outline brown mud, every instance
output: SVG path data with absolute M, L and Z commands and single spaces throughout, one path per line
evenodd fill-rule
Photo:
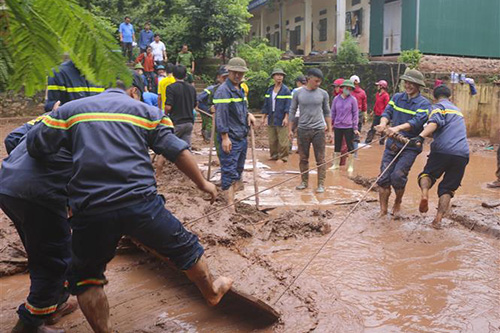
M 425 163 L 425 154 L 421 154 L 412 170 L 401 218 L 377 219 L 378 203 L 362 203 L 339 231 L 278 302 L 279 297 L 352 208 L 348 203 L 355 202 L 365 193 L 369 180 L 377 176 L 382 147 L 375 146 L 361 150 L 352 177 L 366 187 L 361 186 L 351 180 L 344 170 L 327 172 L 326 190 L 324 194 L 315 194 L 316 173 L 311 173 L 310 188 L 298 193 L 293 187 L 299 183 L 299 177 L 260 195 L 261 207 L 278 207 L 267 214 L 254 209 L 252 198 L 238 205 L 236 215 L 224 210 L 194 223 L 190 222 L 225 205 L 221 195 L 212 207 L 201 192 L 172 165 L 167 165 L 158 180 L 159 192 L 165 196 L 168 208 L 191 230 L 199 235 L 214 275 L 226 275 L 234 279 L 236 287 L 275 306 L 282 314 L 280 322 L 271 326 L 249 313 L 246 308 L 225 305 L 214 308 L 207 307 L 198 291 L 185 277 L 145 254 L 128 250 L 110 263 L 107 275 L 110 282 L 106 289 L 110 302 L 113 325 L 118 332 L 236 332 L 255 331 L 300 332 L 400 332 L 404 331 L 421 332 L 494 332 L 500 330 L 499 241 L 493 237 L 469 231 L 450 217 L 444 219 L 444 230 L 436 231 L 429 227 L 437 201 L 434 188 L 430 201 L 430 213 L 422 216 L 417 210 L 419 190 L 414 181 Z M 454 211 L 474 220 L 477 215 L 483 222 L 499 216 L 499 208 L 487 209 L 480 207 L 481 200 L 498 200 L 498 192 L 486 189 L 485 184 L 493 177 L 484 170 L 494 169 L 494 153 L 482 152 L 472 157 L 462 186 L 453 200 Z M 15 308 L 25 299 L 29 284 L 27 274 L 1 278 L 0 327 L 10 328 L 16 320 Z M 262 189 L 295 175 L 298 168 L 298 154 L 293 154 L 288 163 L 280 165 L 267 161 L 265 134 L 259 133 L 262 146 L 257 155 L 263 165 L 259 170 L 259 184 Z M 80 311 L 63 320 L 60 326 L 71 332 L 90 332 Z M 2 214 L 0 221 L 6 244 L 15 244 L 18 235 Z M 242 198 L 253 193 L 253 172 L 244 172 L 245 189 L 236 196 Z M 205 145 L 196 136 L 197 158 L 201 168 L 206 167 Z M 369 193 L 368 200 L 377 200 L 376 193 Z M 329 146 L 327 157 L 334 154 Z

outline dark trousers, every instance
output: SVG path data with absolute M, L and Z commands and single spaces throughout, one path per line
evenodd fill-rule
M 157 94 L 161 93 L 154 90 L 155 74 L 154 72 L 148 72 L 144 71 L 144 74 L 146 78 L 146 83 L 149 91 L 155 93 L 159 93 Z
M 374 115 L 372 124 L 370 129 L 368 133 L 366 138 L 365 143 L 368 144 L 372 142 L 374 137 L 376 133 L 375 126 L 379 125 L 382 117 L 380 114 L 380 116 Z M 380 139 L 379 142 L 381 145 L 384 144 L 385 140 L 384 139 Z
M 399 156 L 397 159 L 382 176 L 377 183 L 381 187 L 387 188 L 391 186 L 396 190 L 404 189 L 408 179 L 408 175 L 413 164 L 420 151 L 415 150 L 405 149 Z M 383 172 L 389 165 L 398 153 L 398 151 L 394 151 L 389 148 L 386 148 L 383 155 L 380 171 Z
M 351 128 L 334 128 L 334 143 L 335 147 L 334 150 L 336 153 L 340 153 L 341 151 L 342 146 L 342 142 L 344 138 L 347 146 L 347 151 L 352 151 L 354 148 L 354 130 Z
M 122 42 L 122 53 L 125 58 L 127 58 L 128 61 L 131 62 L 133 61 L 132 54 L 133 47 L 131 43 Z
M 26 302 L 19 306 L 17 313 L 20 319 L 30 325 L 39 326 L 48 316 L 56 311 L 57 307 L 65 302 L 69 295 L 65 287 L 66 275 L 69 267 L 71 256 L 70 246 L 71 242 L 71 230 L 67 219 L 40 205 L 20 199 L 0 194 L 0 207 L 14 224 L 24 245 L 28 258 L 28 266 L 31 282 L 30 291 Z
M 298 128 L 298 145 L 300 160 L 299 166 L 302 173 L 309 169 L 309 157 L 311 144 L 313 147 L 316 163 L 317 165 L 321 165 L 318 169 L 318 184 L 323 184 L 326 177 L 325 153 L 326 143 L 324 129 L 304 129 Z M 302 181 L 308 182 L 308 173 L 302 175 Z
M 94 286 L 101 286 L 107 283 L 104 273 L 108 262 L 115 256 L 116 246 L 123 235 L 128 235 L 136 239 L 143 244 L 153 249 L 163 256 L 167 257 L 181 270 L 188 270 L 195 264 L 205 251 L 198 241 L 198 237 L 185 229 L 179 220 L 164 207 L 165 201 L 161 196 L 154 196 L 134 205 L 97 215 L 87 216 L 78 215 L 72 217 L 70 221 L 73 232 L 72 250 L 73 260 L 69 276 L 69 280 L 72 293 L 78 295 L 82 293 L 88 288 Z
M 442 153 L 435 153 L 431 152 L 428 157 L 428 159 L 423 171 L 419 176 L 419 180 L 424 177 L 429 177 L 432 182 L 432 186 L 444 173 L 444 176 L 438 187 L 438 196 L 441 196 L 445 194 L 449 194 L 453 197 L 455 192 L 461 184 L 465 171 L 465 169 L 469 161 L 468 157 L 459 156 Z
M 241 140 L 237 140 L 231 139 L 232 144 L 232 148 L 229 154 L 225 153 L 222 148 L 222 139 L 220 135 L 218 135 L 218 140 L 220 147 L 220 153 L 219 157 L 221 165 L 221 186 L 223 190 L 229 189 L 232 184 L 242 179 L 242 174 L 244 170 L 244 166 L 246 158 L 247 150 L 247 137 Z
M 184 123 L 177 125 L 175 125 L 174 130 L 175 135 L 179 138 L 187 143 L 191 148 L 191 137 L 193 129 L 193 123 L 187 122 L 189 123 Z

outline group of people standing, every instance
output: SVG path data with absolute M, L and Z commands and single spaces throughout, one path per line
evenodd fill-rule
M 267 89 L 262 110 L 264 117 L 261 125 L 267 126 L 270 152 L 270 159 L 278 163 L 287 162 L 293 138 L 297 135 L 298 149 L 300 156 L 300 171 L 304 172 L 309 169 L 309 151 L 312 144 L 317 163 L 319 167 L 317 193 L 323 193 L 326 174 L 325 153 L 326 145 L 328 141 L 336 143 L 332 170 L 338 169 L 342 163 L 340 156 L 353 151 L 349 158 L 348 172 L 354 172 L 354 159 L 360 139 L 361 128 L 367 112 L 367 99 L 365 91 L 360 87 L 360 78 L 354 74 L 349 80 L 338 79 L 333 82 L 333 98 L 330 105 L 330 98 L 327 92 L 319 87 L 323 80 L 323 73 L 318 69 L 310 69 L 307 74 L 307 78 L 301 75 L 295 79 L 296 86 L 292 91 L 283 83 L 286 73 L 277 67 L 271 74 L 274 84 Z M 375 128 L 379 123 L 381 115 L 389 101 L 388 86 L 386 81 L 381 80 L 376 83 L 378 89 L 374 111 L 374 118 L 372 126 L 365 143 L 370 143 L 373 139 Z M 302 190 L 308 187 L 308 173 L 303 173 L 301 183 L 296 189 Z
M 380 133 L 379 143 L 385 147 L 380 168 L 381 173 L 378 180 L 381 216 L 388 214 L 388 203 L 392 187 L 396 195 L 392 213 L 397 216 L 400 211 L 409 172 L 417 157 L 422 151 L 424 137 L 434 137 L 428 161 L 423 171 L 419 176 L 418 183 L 422 190 L 422 196 L 419 210 L 424 213 L 428 211 L 428 190 L 444 174 L 443 180 L 438 187 L 439 201 L 438 212 L 431 226 L 438 228 L 454 194 L 460 185 L 469 157 L 469 151 L 463 114 L 450 100 L 451 90 L 445 85 L 435 86 L 433 93 L 435 105 L 423 96 L 420 91 L 425 85 L 423 74 L 416 70 L 409 70 L 401 78 L 404 82 L 404 91 L 389 97 L 387 81 L 383 80 L 376 82 L 377 90 L 373 112 L 373 121 L 364 143 L 371 144 L 376 133 Z M 296 80 L 297 87 L 292 91 L 282 83 L 286 73 L 276 68 L 272 73 L 274 84 L 266 91 L 265 100 L 262 110 L 264 117 L 263 124 L 268 126 L 270 153 L 270 159 L 280 163 L 287 161 L 291 141 L 296 132 L 300 159 L 301 183 L 295 188 L 302 191 L 309 186 L 309 153 L 312 145 L 316 161 L 318 172 L 316 193 L 323 193 L 327 165 L 325 157 L 326 143 L 333 140 L 334 150 L 332 170 L 340 169 L 341 155 L 349 154 L 347 171 L 353 172 L 354 155 L 358 148 L 361 129 L 367 110 L 366 93 L 361 89 L 359 76 L 353 75 L 349 80 L 337 79 L 332 85 L 334 89 L 332 102 L 326 91 L 320 88 L 323 78 L 321 70 L 314 68 L 307 71 L 307 77 L 300 76 Z

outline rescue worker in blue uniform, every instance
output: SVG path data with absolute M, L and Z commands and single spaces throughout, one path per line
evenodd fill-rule
M 424 213 L 428 211 L 428 202 L 429 190 L 440 177 L 444 174 L 443 180 L 439 184 L 438 191 L 439 201 L 437 214 L 431 225 L 437 229 L 441 229 L 441 222 L 444 215 L 449 209 L 451 198 L 453 198 L 455 192 L 461 184 L 469 158 L 469 148 L 464 117 L 459 108 L 452 103 L 449 99 L 451 95 L 451 91 L 446 85 L 440 85 L 434 89 L 433 95 L 437 103 L 432 106 L 432 110 L 429 117 L 428 123 L 419 136 L 412 138 L 410 142 L 411 146 L 423 145 L 425 138 L 432 135 L 433 139 L 429 156 L 423 171 L 418 178 L 418 182 L 422 192 L 419 208 L 420 212 Z
M 420 94 L 420 88 L 425 86 L 424 77 L 418 70 L 410 70 L 400 77 L 404 82 L 405 92 L 395 94 L 382 115 L 381 122 L 376 128 L 379 133 L 384 131 L 390 137 L 386 142 L 386 147 L 383 156 L 380 171 L 384 171 L 402 148 L 404 144 L 391 138 L 395 135 L 398 134 L 410 139 L 417 136 L 422 130 L 424 125 L 428 118 L 429 111 L 431 104 L 427 99 Z M 406 147 L 389 169 L 382 176 L 377 183 L 379 187 L 380 215 L 385 216 L 388 211 L 388 202 L 391 192 L 391 186 L 394 188 L 396 196 L 393 208 L 393 215 L 397 215 L 400 211 L 402 201 L 409 172 L 416 158 L 422 151 L 422 147 Z M 392 127 L 388 127 L 389 122 Z
M 65 285 L 67 272 L 71 257 L 71 232 L 67 217 L 67 197 L 66 186 L 71 176 L 72 160 L 70 152 L 64 149 L 40 162 L 30 157 L 27 151 L 25 134 L 46 116 L 41 116 L 16 129 L 7 136 L 5 143 L 9 155 L 3 162 L 0 171 L 0 207 L 15 225 L 26 251 L 31 282 L 30 291 L 26 301 L 18 307 L 19 320 L 11 332 L 60 332 L 60 330 L 48 328 L 47 324 L 54 325 L 62 316 L 77 310 L 77 304 L 73 301 L 68 301 L 69 293 Z
M 158 195 L 153 167 L 148 153 L 149 148 L 173 162 L 203 191 L 210 194 L 213 203 L 217 194 L 215 186 L 204 179 L 185 142 L 175 137 L 172 121 L 159 109 L 140 102 L 141 91 L 134 86 L 128 87 L 121 81 L 116 81 L 117 88 L 108 90 L 98 95 L 68 103 L 42 120 L 39 126 L 35 126 L 26 136 L 28 153 L 34 158 L 41 160 L 63 148 L 71 150 L 73 163 L 71 179 L 68 184 L 69 205 L 73 213 L 70 222 L 72 229 L 72 263 L 69 276 L 70 291 L 76 295 L 81 309 L 93 330 L 99 332 L 111 332 L 108 303 L 103 287 L 107 282 L 104 273 L 108 262 L 114 257 L 116 247 L 122 235 L 129 235 L 168 258 L 196 284 L 209 304 L 215 305 L 230 288 L 233 280 L 225 277 L 212 278 L 203 256 L 204 250 L 196 236 L 185 229 L 180 222 L 164 207 L 165 201 L 162 196 Z
M 213 96 L 217 88 L 226 80 L 229 73 L 225 67 L 226 66 L 221 66 L 217 72 L 215 84 L 209 86 L 197 95 L 198 108 L 205 112 L 213 115 L 212 107 L 213 105 Z M 202 120 L 202 136 L 205 141 L 208 142 L 210 141 L 212 126 L 212 118 L 209 117 L 201 112 L 200 112 Z
M 243 185 L 242 177 L 247 151 L 247 137 L 249 128 L 249 124 L 255 126 L 255 118 L 252 114 L 248 113 L 245 93 L 240 85 L 244 75 L 248 70 L 246 63 L 242 58 L 236 57 L 230 60 L 226 67 L 229 73 L 228 78 L 217 90 L 214 96 L 213 102 L 216 110 L 216 121 L 217 139 L 222 149 L 220 154 L 221 170 L 221 186 L 229 205 L 234 204 L 234 194 L 237 189 Z M 236 208 L 232 206 L 233 210 Z
M 62 63 L 57 70 L 53 70 L 53 76 L 48 76 L 47 95 L 45 106 L 45 111 L 48 112 L 52 110 L 56 102 L 60 101 L 60 105 L 64 105 L 67 102 L 85 97 L 92 96 L 102 92 L 106 89 L 96 86 L 92 84 L 84 78 L 71 59 Z
M 275 68 L 270 76 L 276 82 L 266 90 L 265 95 L 264 104 L 262 108 L 263 117 L 262 125 L 267 125 L 270 151 L 270 159 L 279 162 L 287 162 L 289 153 L 288 117 L 289 110 L 291 105 L 292 97 L 290 89 L 283 83 L 286 73 L 281 69 Z

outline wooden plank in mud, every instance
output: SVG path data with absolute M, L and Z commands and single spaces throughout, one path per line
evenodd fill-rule
M 269 322 L 271 324 L 279 320 L 280 316 L 280 312 L 264 301 L 237 289 L 233 286 L 227 294 L 223 298 L 221 302 L 218 306 L 229 307 L 235 305 L 241 306 L 243 303 L 249 311 L 257 313 L 261 316 L 264 316 Z M 175 266 L 168 258 L 163 256 L 156 251 L 144 245 L 138 241 L 132 238 L 129 239 L 139 248 L 166 263 L 171 267 L 177 270 Z

